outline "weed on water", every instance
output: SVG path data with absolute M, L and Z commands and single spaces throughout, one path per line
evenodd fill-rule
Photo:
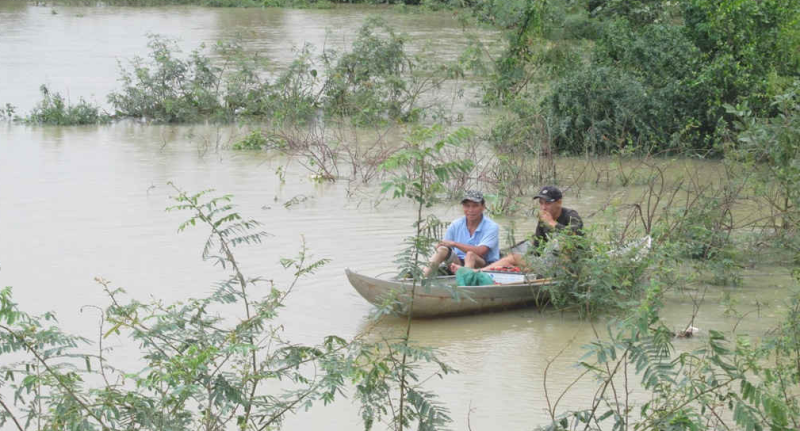
M 102 124 L 111 122 L 111 117 L 101 110 L 99 106 L 90 103 L 81 98 L 78 103 L 73 105 L 58 92 L 52 92 L 47 86 L 43 85 L 40 88 L 42 99 L 32 110 L 30 114 L 22 119 L 23 123 L 64 126 L 75 125 Z M 14 108 L 8 104 L 4 112 L 6 116 L 10 118 L 14 113 Z

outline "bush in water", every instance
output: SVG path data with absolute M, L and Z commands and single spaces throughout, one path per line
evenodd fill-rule
M 798 429 L 800 425 L 800 398 L 794 389 L 800 377 L 800 296 L 797 292 L 788 301 L 785 318 L 763 338 L 735 334 L 729 335 L 709 329 L 707 339 L 695 348 L 687 346 L 677 350 L 672 336 L 692 336 L 696 329 L 690 326 L 675 333 L 659 318 L 662 295 L 668 284 L 655 282 L 648 289 L 646 298 L 626 319 L 608 326 L 608 340 L 600 338 L 585 346 L 589 350 L 579 364 L 586 372 L 576 379 L 588 375 L 599 383 L 594 397 L 584 408 L 569 407 L 565 410 L 558 410 L 558 402 L 565 394 L 546 393 L 548 406 L 551 422 L 536 429 L 555 431 L 578 429 L 673 429 L 696 430 L 734 429 Z M 647 395 L 632 397 L 630 383 L 637 376 Z M 572 382 L 564 392 L 568 391 L 576 382 Z
M 269 142 L 262 132 L 261 130 L 255 130 L 248 135 L 240 141 L 235 143 L 232 148 L 235 150 L 260 150 L 265 148 L 269 143 Z
M 73 125 L 82 125 L 108 123 L 111 119 L 109 115 L 101 111 L 100 107 L 89 103 L 81 98 L 78 104 L 72 106 L 59 92 L 51 92 L 45 85 L 41 85 L 40 91 L 44 99 L 36 105 L 28 116 L 21 120 L 27 123 L 64 126 Z M 13 108 L 8 104 L 6 112 L 9 117 L 14 113 Z
M 109 95 L 108 100 L 116 109 L 117 115 L 170 123 L 199 121 L 205 119 L 217 121 L 232 121 L 238 117 L 254 116 L 269 117 L 274 123 L 286 120 L 302 123 L 314 115 L 316 102 L 312 93 L 316 80 L 316 71 L 310 70 L 308 47 L 304 48 L 288 69 L 272 85 L 262 76 L 267 74 L 267 61 L 256 54 L 248 54 L 238 42 L 218 43 L 215 47 L 216 53 L 223 59 L 217 63 L 197 50 L 193 51 L 187 60 L 179 57 L 181 50 L 174 41 L 165 39 L 157 35 L 151 35 L 148 45 L 151 49 L 150 62 L 138 57 L 131 61 L 132 71 L 122 69 L 122 89 Z
M 5 106 L 0 106 L 0 119 L 5 120 L 12 120 L 16 118 L 18 119 L 18 116 L 15 115 L 17 108 L 10 103 L 6 103 Z
M 109 95 L 108 100 L 114 107 L 118 116 L 140 118 L 161 122 L 179 122 L 194 121 L 206 116 L 228 118 L 235 107 L 222 106 L 220 95 L 223 69 L 213 64 L 209 58 L 203 56 L 195 49 L 187 60 L 176 57 L 180 50 L 174 41 L 166 40 L 156 35 L 150 35 L 148 46 L 150 50 L 150 65 L 138 56 L 131 61 L 132 71 L 122 69 L 122 89 Z M 260 82 L 253 82 L 251 86 L 258 88 Z
M 111 303 L 102 313 L 98 348 L 89 349 L 89 339 L 64 333 L 55 325 L 52 313 L 36 316 L 22 312 L 12 300 L 10 287 L 0 290 L 0 355 L 10 355 L 0 366 L 3 386 L 15 392 L 15 405 L 0 402 L 0 428 L 27 429 L 26 423 L 35 423 L 43 429 L 91 429 L 252 430 L 279 429 L 285 414 L 304 410 L 316 402 L 327 404 L 346 391 L 348 382 L 353 384 L 366 428 L 383 418 L 409 425 L 418 421 L 422 429 L 437 429 L 446 417 L 432 394 L 424 393 L 414 383 L 427 377 L 416 367 L 419 362 L 432 364 L 436 376 L 452 371 L 430 349 L 414 347 L 405 340 L 385 339 L 374 345 L 356 338 L 350 342 L 331 334 L 315 345 L 300 345 L 284 338 L 282 324 L 274 320 L 298 281 L 324 265 L 328 260 L 310 261 L 304 245 L 295 259 L 283 258 L 280 263 L 294 275 L 290 283 L 282 290 L 265 277 L 248 276 L 233 252 L 237 246 L 260 243 L 266 237 L 259 222 L 241 217 L 232 204 L 230 196 L 209 197 L 208 191 L 190 195 L 176 188 L 175 205 L 167 210 L 186 211 L 191 216 L 179 226 L 179 231 L 198 224 L 210 230 L 202 258 L 221 264 L 228 274 L 208 296 L 174 303 L 126 301 L 122 289 L 113 289 L 109 281 L 98 279 Z M 113 364 L 102 340 L 113 334 L 131 337 L 140 354 L 138 371 L 127 371 Z M 397 403 L 399 397 L 406 404 L 402 415 L 386 407 Z M 407 385 L 405 394 L 395 395 L 400 381 Z
M 360 30 L 351 51 L 340 54 L 333 51 L 322 52 L 319 68 L 311 46 L 306 45 L 299 49 L 293 62 L 270 83 L 263 77 L 269 75 L 267 61 L 256 54 L 248 54 L 238 42 L 218 43 L 215 49 L 221 60 L 216 62 L 195 49 L 186 60 L 180 57 L 180 50 L 176 42 L 151 34 L 149 60 L 136 57 L 131 62 L 132 70 L 121 68 L 122 89 L 107 96 L 118 115 L 170 123 L 205 120 L 228 121 L 243 117 L 263 117 L 275 124 L 302 124 L 322 114 L 332 116 L 352 118 L 355 123 L 365 125 L 395 121 L 417 121 L 425 116 L 426 109 L 436 105 L 420 106 L 422 94 L 437 90 L 445 79 L 459 73 L 457 69 L 440 65 L 436 66 L 419 56 L 410 56 L 405 51 L 406 38 L 398 35 L 383 20 L 375 18 L 367 20 Z
M 410 55 L 406 52 L 407 36 L 397 34 L 382 18 L 368 18 L 360 29 L 350 51 L 337 56 L 333 53 L 326 53 L 325 60 L 326 67 L 325 94 L 325 111 L 330 115 L 350 117 L 358 124 L 373 124 L 388 120 L 397 120 L 405 122 L 415 122 L 424 117 L 427 106 L 420 106 L 420 98 L 423 94 L 438 89 L 446 78 L 460 75 L 459 68 L 446 65 L 436 65 L 427 61 L 420 55 Z
M 734 138 L 735 146 L 727 155 L 729 159 L 743 164 L 744 169 L 757 175 L 759 186 L 755 188 L 755 194 L 766 208 L 771 211 L 774 229 L 796 233 L 800 224 L 800 150 L 800 81 L 796 81 L 791 91 L 773 98 L 773 107 L 779 112 L 775 117 L 766 119 L 755 117 L 753 112 L 746 103 L 735 107 L 727 105 L 728 112 L 736 116 L 735 127 L 737 133 Z
M 569 234 L 555 234 L 537 252 L 542 256 L 553 256 L 544 259 L 540 257 L 529 257 L 537 273 L 549 277 L 554 277 L 559 282 L 545 288 L 549 296 L 550 303 L 560 309 L 577 309 L 582 315 L 590 317 L 598 312 L 606 312 L 623 309 L 641 300 L 653 276 L 647 271 L 666 258 L 655 251 L 651 252 L 646 245 L 633 242 L 625 249 L 626 244 L 599 240 L 593 229 L 588 229 L 586 237 Z M 546 261 L 547 268 L 537 268 L 535 262 Z M 553 246 L 556 251 L 549 251 Z M 606 230 L 605 226 L 600 229 Z

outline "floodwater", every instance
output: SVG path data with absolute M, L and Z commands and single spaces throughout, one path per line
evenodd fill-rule
M 349 339 L 371 328 L 370 306 L 350 287 L 344 275 L 345 267 L 372 274 L 388 271 L 404 237 L 411 235 L 415 210 L 406 202 L 380 199 L 377 186 L 355 188 L 346 181 L 319 184 L 295 161 L 264 152 L 234 152 L 216 148 L 212 143 L 238 132 L 235 127 L 219 129 L 206 126 L 152 126 L 126 122 L 100 127 L 35 127 L 0 122 L 0 286 L 13 286 L 15 300 L 28 312 L 56 311 L 63 328 L 89 336 L 97 333 L 98 314 L 84 305 L 106 305 L 106 299 L 94 277 L 103 277 L 143 302 L 151 298 L 173 301 L 206 294 L 225 273 L 200 258 L 205 233 L 200 227 L 177 233 L 176 228 L 189 214 L 165 211 L 175 193 L 168 181 L 190 192 L 214 188 L 217 194 L 232 194 L 241 214 L 260 220 L 271 237 L 262 245 L 242 250 L 240 257 L 247 274 L 263 276 L 284 287 L 291 277 L 279 264 L 280 257 L 295 257 L 303 241 L 315 258 L 332 261 L 297 285 L 280 317 L 289 340 L 312 344 L 333 333 Z M 365 17 L 378 11 L 417 45 L 428 44 L 446 58 L 454 58 L 464 44 L 457 21 L 446 15 L 398 14 L 389 9 L 277 10 L 204 9 L 191 7 L 121 8 L 34 7 L 24 2 L 0 0 L 0 103 L 12 103 L 25 113 L 39 100 L 38 87 L 43 83 L 75 100 L 80 97 L 105 104 L 105 95 L 117 88 L 118 63 L 146 53 L 147 33 L 157 33 L 177 38 L 187 52 L 202 43 L 242 34 L 250 48 L 261 50 L 279 66 L 291 60 L 293 45 L 349 42 Z M 437 348 L 447 363 L 461 372 L 426 384 L 451 411 L 454 429 L 529 429 L 548 420 L 543 375 L 549 361 L 548 386 L 552 398 L 580 373 L 574 365 L 593 336 L 592 325 L 570 314 L 524 309 L 492 314 L 415 322 L 411 334 L 417 343 Z M 737 332 L 762 335 L 782 312 L 783 290 L 764 288 L 788 283 L 789 278 L 778 268 L 745 271 L 744 287 L 714 287 L 706 291 L 694 327 L 726 331 L 738 323 Z M 361 428 L 357 406 L 347 399 L 289 417 L 284 428 L 349 430 Z M 586 187 L 568 205 L 587 215 L 609 199 L 626 199 L 622 190 Z M 692 299 L 689 295 L 672 297 L 663 316 L 677 328 L 685 327 L 692 315 Z M 573 387 L 559 408 L 586 408 L 594 395 L 594 382 L 586 381 Z M 741 312 L 752 311 L 742 322 L 725 315 L 721 300 L 726 291 L 739 300 Z M 398 333 L 405 321 L 390 318 L 370 330 L 373 339 Z M 457 205 L 432 208 L 442 220 L 458 217 Z M 462 100 L 460 108 L 478 123 L 480 112 Z M 517 228 L 531 230 L 533 220 L 517 220 Z M 116 339 L 117 349 L 124 352 L 128 340 Z M 678 348 L 690 348 L 694 342 L 678 341 Z M 512 221 L 500 217 L 500 224 L 507 229 Z M 286 171 L 284 183 L 275 172 Z

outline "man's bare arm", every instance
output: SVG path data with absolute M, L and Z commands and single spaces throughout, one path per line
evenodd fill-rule
M 453 247 L 457 248 L 465 253 L 472 252 L 483 258 L 485 257 L 489 250 L 489 247 L 484 245 L 476 246 L 460 243 L 453 241 L 448 240 L 444 240 L 439 243 L 439 246 Z

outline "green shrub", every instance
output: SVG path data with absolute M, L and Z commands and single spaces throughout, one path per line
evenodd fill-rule
M 10 103 L 6 103 L 5 106 L 0 106 L 0 119 L 5 120 L 12 120 L 16 117 L 15 113 L 17 108 Z
M 210 58 L 201 55 L 199 50 L 193 51 L 187 60 L 175 56 L 181 52 L 176 43 L 156 35 L 150 35 L 148 46 L 150 50 L 150 63 L 137 56 L 131 61 L 132 71 L 121 69 L 123 88 L 118 92 L 113 92 L 107 97 L 119 116 L 139 118 L 168 123 L 194 121 L 210 116 L 225 117 L 232 113 L 231 108 L 223 106 L 220 101 L 220 88 L 222 77 L 222 71 L 220 67 L 213 64 Z
M 24 122 L 38 124 L 63 126 L 72 125 L 77 125 L 100 124 L 110 122 L 110 116 L 100 110 L 99 106 L 88 103 L 82 97 L 77 105 L 71 105 L 59 92 L 52 92 L 43 84 L 40 89 L 43 99 L 34 107 L 29 115 L 23 119 Z M 13 113 L 13 107 L 8 105 L 6 111 L 9 118 Z
M 636 77 L 617 68 L 602 66 L 598 67 L 588 66 L 580 69 L 558 81 L 544 102 L 546 113 L 555 137 L 556 148 L 562 152 L 577 154 L 587 152 L 591 154 L 608 153 L 631 146 L 637 148 L 646 148 L 658 140 L 660 114 L 666 108 L 648 95 L 648 87 Z
M 176 42 L 151 35 L 149 60 L 137 57 L 131 62 L 132 70 L 122 69 L 122 89 L 109 95 L 108 99 L 120 117 L 130 117 L 169 123 L 198 121 L 202 120 L 229 121 L 242 117 L 260 117 L 274 124 L 302 124 L 323 114 L 352 118 L 356 124 L 374 124 L 388 120 L 414 122 L 428 115 L 437 115 L 436 104 L 428 106 L 429 114 L 419 105 L 422 94 L 437 90 L 445 79 L 459 73 L 458 69 L 432 63 L 419 56 L 408 55 L 405 51 L 406 38 L 397 34 L 380 18 L 371 18 L 362 26 L 351 50 L 341 54 L 334 51 L 323 52 L 320 60 L 315 58 L 312 46 L 306 45 L 299 49 L 292 63 L 271 83 L 264 78 L 270 72 L 266 59 L 245 52 L 240 43 L 218 43 L 215 48 L 219 60 L 214 60 L 195 49 L 186 59 L 181 58 Z
M 560 28 L 562 32 L 558 39 L 578 39 L 597 40 L 603 35 L 603 27 L 601 23 L 587 16 L 585 12 L 580 12 L 571 14 L 565 16 L 563 22 L 563 26 Z M 551 39 L 557 37 L 554 30 L 550 34 Z
M 235 143 L 232 148 L 235 150 L 260 150 L 266 147 L 269 142 L 263 134 L 261 130 L 255 130 L 248 135 L 243 139 Z
M 559 131 L 558 148 L 574 153 L 613 151 L 621 146 L 634 146 L 638 152 L 665 151 L 717 154 L 732 117 L 724 111 L 723 105 L 746 102 L 757 116 L 771 117 L 777 114 L 769 100 L 787 89 L 800 70 L 800 3 L 790 0 L 772 0 L 761 2 L 745 2 L 738 0 L 691 0 L 677 4 L 655 0 L 626 1 L 614 0 L 592 0 L 586 3 L 593 19 L 588 19 L 572 3 L 516 1 L 506 4 L 487 0 L 474 2 L 471 7 L 478 19 L 506 28 L 507 48 L 495 61 L 484 87 L 484 102 L 506 104 L 526 92 L 543 99 L 551 122 Z M 597 40 L 595 51 L 581 59 L 582 66 L 573 60 L 566 63 L 565 73 L 553 73 L 547 68 L 564 63 L 565 55 L 555 55 L 562 40 L 577 37 Z M 539 80 L 545 83 L 529 87 L 529 83 Z M 548 82 L 548 76 L 558 76 L 557 80 Z
M 598 312 L 609 312 L 619 310 L 638 302 L 643 296 L 653 276 L 648 271 L 660 258 L 656 252 L 633 248 L 626 252 L 616 251 L 624 249 L 620 245 L 598 239 L 590 228 L 585 236 L 565 234 L 557 235 L 549 241 L 558 241 L 558 249 L 555 261 L 549 272 L 544 274 L 556 278 L 559 282 L 546 288 L 554 306 L 561 309 L 576 308 L 585 315 L 592 315 Z
M 662 0 L 589 0 L 587 4 L 587 9 L 593 16 L 608 19 L 624 19 L 629 21 L 638 26 L 655 23 L 664 20 L 667 16 L 669 2 Z
M 119 116 L 141 118 L 157 122 L 189 122 L 207 119 L 218 121 L 231 121 L 238 117 L 266 117 L 275 122 L 292 121 L 300 124 L 315 115 L 316 101 L 314 90 L 317 80 L 317 73 L 310 58 L 310 47 L 306 46 L 299 53 L 288 69 L 281 73 L 272 85 L 261 77 L 267 73 L 267 61 L 259 56 L 246 53 L 238 42 L 218 43 L 215 49 L 225 67 L 221 67 L 210 57 L 195 49 L 187 60 L 179 57 L 180 51 L 175 42 L 153 35 L 149 43 L 151 50 L 149 63 L 139 57 L 132 60 L 133 71 L 122 70 L 123 89 L 108 96 Z
M 414 106 L 409 104 L 411 100 L 410 88 L 404 76 L 413 70 L 414 60 L 405 51 L 407 36 L 399 35 L 381 18 L 370 18 L 359 30 L 358 35 L 353 44 L 352 51 L 342 54 L 327 73 L 328 78 L 325 89 L 325 100 L 326 110 L 333 114 L 346 117 L 352 116 L 357 123 L 366 124 L 374 123 L 386 118 L 395 118 L 408 121 L 415 121 L 419 115 Z
M 595 396 L 584 406 L 569 406 L 566 412 L 557 413 L 555 405 L 548 408 L 552 423 L 536 429 L 552 431 L 587 429 L 715 430 L 722 429 L 760 430 L 764 429 L 781 430 L 797 429 L 800 424 L 800 399 L 794 389 L 800 377 L 797 364 L 800 359 L 800 297 L 795 291 L 785 307 L 787 311 L 781 322 L 762 337 L 754 337 L 736 334 L 728 335 L 716 329 L 702 330 L 703 339 L 697 347 L 676 348 L 675 336 L 692 336 L 695 330 L 681 328 L 677 334 L 658 317 L 662 305 L 661 297 L 668 286 L 655 282 L 648 290 L 646 300 L 634 307 L 626 318 L 608 326 L 607 337 L 600 337 L 585 346 L 587 352 L 579 364 L 596 382 Z M 635 377 L 646 395 L 640 398 L 629 397 L 627 389 L 620 391 L 617 382 L 624 382 L 625 389 Z M 546 399 L 555 399 L 555 394 L 548 394 Z
M 746 104 L 735 107 L 727 105 L 728 112 L 736 117 L 735 126 L 737 133 L 735 137 L 736 148 L 727 154 L 731 159 L 743 164 L 747 171 L 755 174 L 760 186 L 755 188 L 755 195 L 762 201 L 762 208 L 768 209 L 775 214 L 776 223 L 774 227 L 791 232 L 797 232 L 800 221 L 800 81 L 797 81 L 791 90 L 774 98 L 772 107 L 779 112 L 774 118 L 756 118 Z

